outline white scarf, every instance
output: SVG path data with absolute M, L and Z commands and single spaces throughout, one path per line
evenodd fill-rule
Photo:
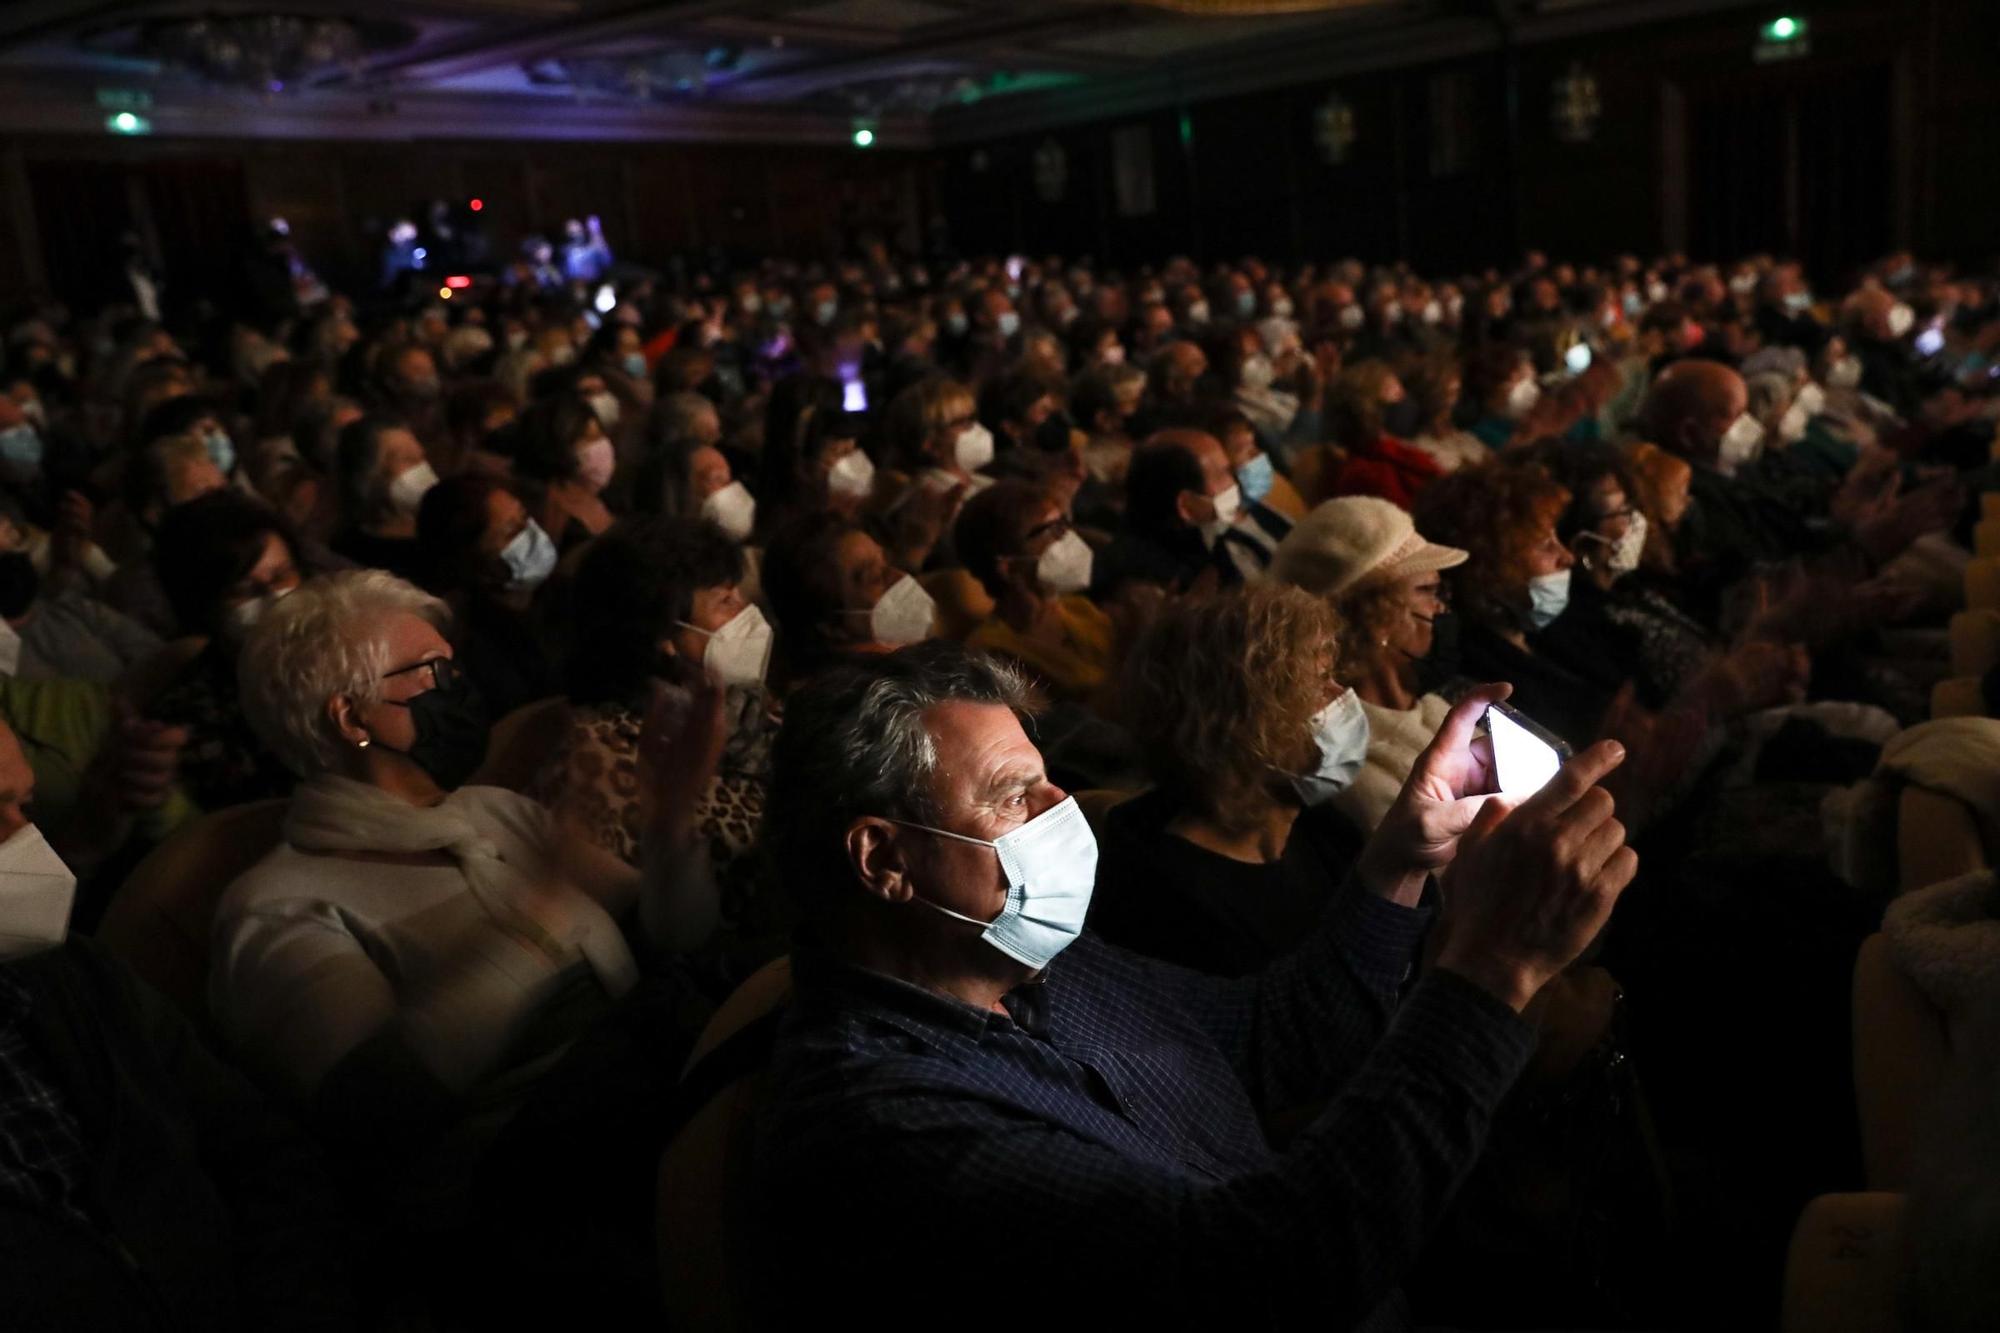
M 298 784 L 282 827 L 286 840 L 299 850 L 323 853 L 377 853 L 408 854 L 443 851 L 455 860 L 473 896 L 493 919 L 504 922 L 528 919 L 518 902 L 532 890 L 523 869 L 504 862 L 499 848 L 481 833 L 450 800 L 431 808 L 415 807 L 371 785 L 331 774 L 322 774 Z M 637 982 L 637 967 L 628 948 L 616 930 L 587 929 L 574 942 L 612 996 L 620 995 Z

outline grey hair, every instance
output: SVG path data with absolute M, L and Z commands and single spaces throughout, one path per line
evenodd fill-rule
M 714 404 L 702 394 L 690 391 L 682 391 L 667 395 L 659 400 L 656 410 L 658 417 L 656 443 L 666 443 L 688 440 L 693 437 L 697 422 L 705 416 L 716 412 Z
M 1002 705 L 1025 717 L 1039 704 L 1023 673 L 1005 661 L 936 639 L 866 663 L 837 666 L 801 687 L 787 699 L 783 725 L 773 751 L 773 773 L 765 805 L 763 836 L 776 868 L 811 918 L 840 902 L 853 879 L 843 843 L 854 819 L 868 814 L 935 825 L 940 817 L 931 789 L 939 757 L 926 713 L 947 702 Z
M 392 616 L 412 614 L 445 631 L 450 613 L 443 602 L 385 571 L 363 570 L 329 574 L 308 581 L 270 607 L 245 640 L 238 669 L 242 702 L 247 719 L 259 738 L 294 772 L 305 778 L 335 768 L 346 747 L 327 713 L 328 700 L 345 695 L 361 710 L 381 701 L 381 677 L 389 668 L 384 632 Z
M 1761 421 L 1774 419 L 1789 407 L 1794 395 L 1794 385 L 1789 377 L 1777 372 L 1766 372 L 1751 375 L 1746 378 L 1747 406 L 1751 415 Z

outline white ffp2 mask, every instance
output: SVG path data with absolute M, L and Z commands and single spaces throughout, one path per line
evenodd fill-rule
M 0 843 L 0 959 L 14 959 L 56 947 L 65 941 L 77 879 L 31 822 Z

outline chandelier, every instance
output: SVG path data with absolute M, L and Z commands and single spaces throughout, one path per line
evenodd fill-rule
M 978 100 L 982 92 L 980 82 L 968 75 L 930 75 L 857 81 L 840 86 L 830 95 L 840 100 L 853 115 L 870 117 L 902 113 L 928 116 L 946 106 L 963 104 Z
M 1592 140 L 1602 110 L 1597 81 L 1578 63 L 1572 62 L 1565 74 L 1552 84 L 1551 118 L 1555 136 L 1564 142 L 1583 143 Z
M 739 47 L 720 46 L 705 49 L 667 48 L 633 54 L 559 57 L 526 64 L 522 69 L 530 82 L 543 86 L 567 86 L 580 97 L 595 96 L 622 100 L 655 101 L 696 96 L 706 92 L 712 77 L 736 69 L 742 57 Z
M 389 20 L 360 20 L 289 13 L 267 13 L 153 19 L 131 25 L 86 31 L 78 39 L 86 49 L 154 62 L 212 84 L 276 95 L 335 73 L 359 73 L 365 56 L 402 48 L 416 40 L 416 30 L 408 24 Z

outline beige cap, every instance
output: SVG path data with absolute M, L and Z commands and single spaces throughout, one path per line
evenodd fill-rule
M 1467 551 L 1431 543 L 1418 534 L 1409 513 L 1385 499 L 1358 496 L 1333 499 L 1320 504 L 1299 521 L 1278 546 L 1268 576 L 1324 597 L 1342 594 L 1368 578 L 1393 579 L 1455 567 L 1469 559 Z

